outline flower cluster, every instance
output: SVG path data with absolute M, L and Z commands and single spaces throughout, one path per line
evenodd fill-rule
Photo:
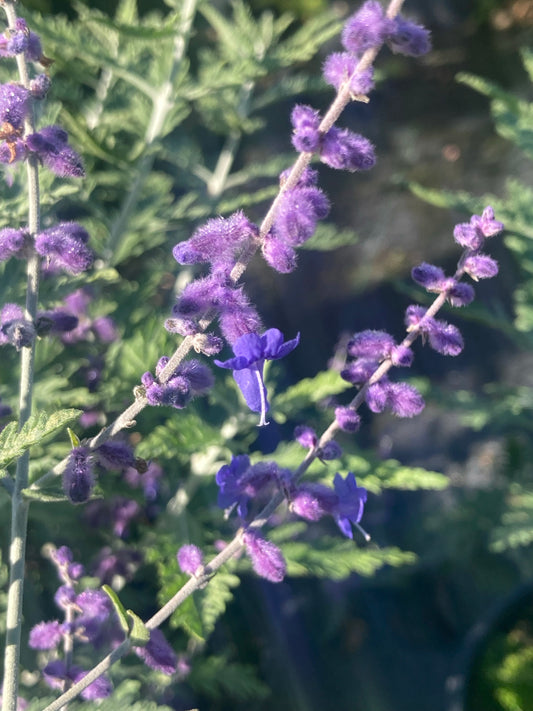
M 59 648 L 61 644 L 70 650 L 75 642 L 87 644 L 98 647 L 105 642 L 111 642 L 118 626 L 112 624 L 112 606 L 109 598 L 103 591 L 90 589 L 78 592 L 80 578 L 83 574 L 83 566 L 74 561 L 72 551 L 64 546 L 51 552 L 50 557 L 56 568 L 61 584 L 56 593 L 54 599 L 57 606 L 63 613 L 64 621 L 54 620 L 39 623 L 31 629 L 28 645 L 33 649 L 50 652 L 49 659 L 43 669 L 43 678 L 50 688 L 62 690 L 71 683 L 75 683 L 85 676 L 87 672 L 78 666 L 67 661 L 67 656 L 63 659 L 58 658 Z M 101 699 L 110 695 L 112 690 L 111 684 L 108 678 L 102 675 L 82 692 L 82 697 L 87 700 Z
M 197 360 L 191 359 L 180 364 L 168 379 L 162 384 L 158 379 L 162 371 L 169 362 L 169 357 L 163 356 L 159 360 L 156 366 L 155 377 L 149 372 L 143 374 L 141 381 L 145 389 L 146 398 L 151 405 L 168 405 L 178 409 L 184 408 L 194 396 L 204 394 L 212 387 L 214 380 L 211 371 L 204 365 Z
M 123 640 L 123 633 L 115 617 L 110 599 L 106 593 L 97 589 L 86 589 L 79 592 L 80 580 L 84 572 L 83 566 L 74 561 L 72 552 L 67 546 L 50 551 L 50 557 L 56 568 L 61 584 L 54 597 L 56 605 L 63 613 L 64 621 L 56 619 L 39 623 L 32 628 L 29 637 L 29 646 L 33 649 L 48 653 L 46 663 L 43 669 L 43 678 L 50 688 L 62 690 L 83 678 L 88 672 L 72 662 L 69 654 L 65 654 L 63 659 L 59 658 L 59 648 L 63 644 L 65 650 L 72 651 L 75 643 L 90 645 L 97 648 L 107 645 L 115 646 Z M 176 671 L 177 657 L 160 630 L 156 629 L 150 631 L 150 638 L 145 647 L 133 647 L 135 653 L 151 668 L 169 675 Z M 86 700 L 94 700 L 108 697 L 112 691 L 111 681 L 103 674 L 83 690 L 80 695 Z

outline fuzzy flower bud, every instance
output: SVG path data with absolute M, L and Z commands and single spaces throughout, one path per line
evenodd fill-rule
M 491 278 L 497 275 L 498 271 L 498 265 L 496 261 L 487 255 L 479 253 L 474 255 L 469 255 L 465 260 L 463 264 L 464 271 L 473 279 L 477 281 L 481 279 Z
M 366 95 L 374 88 L 373 73 L 373 68 L 354 74 L 358 61 L 357 57 L 350 53 L 346 52 L 334 53 L 327 57 L 323 67 L 323 75 L 326 82 L 334 87 L 338 90 L 343 83 L 349 79 L 351 92 L 355 95 Z
M 356 55 L 360 55 L 368 49 L 379 46 L 385 41 L 391 29 L 391 21 L 386 17 L 382 5 L 378 2 L 374 0 L 367 0 L 355 14 L 349 18 L 344 27 L 342 34 L 342 43 L 346 50 Z
M 88 234 L 82 226 L 74 222 L 64 222 L 56 225 L 36 235 L 35 242 L 35 249 L 42 257 L 48 257 L 50 267 L 63 269 L 73 274 L 78 274 L 89 269 L 93 262 L 93 254 L 86 244 L 89 238 Z
M 0 261 L 5 261 L 13 256 L 18 257 L 22 256 L 21 253 L 25 243 L 26 231 L 19 229 L 5 228 L 0 231 Z
M 290 507 L 293 512 L 300 517 L 310 521 L 317 521 L 326 514 L 330 514 L 338 502 L 338 498 L 332 489 L 320 484 L 309 483 L 300 486 L 292 496 Z
M 190 575 L 195 575 L 198 570 L 203 566 L 203 553 L 198 547 L 192 544 L 187 544 L 180 548 L 177 554 L 177 560 L 180 567 L 183 572 Z
M 334 126 L 323 137 L 320 153 L 321 161 L 333 168 L 354 172 L 358 170 L 368 170 L 375 165 L 376 160 L 374 148 L 370 141 L 362 136 L 354 133 L 347 129 L 341 129 Z
M 12 83 L 9 83 L 0 85 L 0 123 L 7 123 L 17 131 L 22 131 L 24 121 L 28 115 L 30 106 L 30 95 L 27 89 L 21 85 Z
M 286 572 L 286 564 L 282 554 L 277 546 L 261 537 L 257 532 L 249 530 L 244 533 L 243 537 L 243 541 L 245 545 L 246 551 L 252 562 L 252 567 L 257 574 L 272 582 L 281 582 L 285 576 Z
M 68 499 L 73 503 L 85 503 L 90 497 L 94 483 L 94 479 L 90 457 L 90 450 L 86 447 L 81 446 L 73 449 L 70 454 L 66 467 L 63 473 L 63 489 Z
M 361 420 L 359 414 L 352 408 L 348 406 L 346 407 L 342 406 L 335 409 L 335 418 L 338 425 L 344 432 L 355 432 L 359 429 Z
M 176 671 L 177 663 L 177 659 L 176 655 L 160 630 L 157 628 L 150 631 L 150 638 L 146 646 L 142 647 L 134 647 L 135 652 L 144 662 L 149 667 L 170 676 Z
M 431 46 L 430 33 L 424 27 L 406 19 L 402 15 L 397 15 L 392 22 L 389 35 L 387 40 L 390 47 L 393 52 L 416 57 L 426 54 L 431 50 Z

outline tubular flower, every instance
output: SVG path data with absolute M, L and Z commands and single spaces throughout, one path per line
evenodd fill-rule
M 266 414 L 270 407 L 267 398 L 267 393 L 263 378 L 263 371 L 265 360 L 279 360 L 295 349 L 299 342 L 299 334 L 292 340 L 283 342 L 283 335 L 276 327 L 268 330 L 261 336 L 255 333 L 248 333 L 237 339 L 233 345 L 235 357 L 224 361 L 214 360 L 215 364 L 220 367 L 233 370 L 233 375 L 242 393 L 249 408 L 254 412 L 260 412 L 260 419 L 259 426 L 267 425 Z

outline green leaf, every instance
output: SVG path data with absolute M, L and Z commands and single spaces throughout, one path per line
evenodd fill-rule
M 334 580 L 343 580 L 353 573 L 365 576 L 372 576 L 384 565 L 397 566 L 415 563 L 416 555 L 411 552 L 403 551 L 395 547 L 388 547 L 381 549 L 377 547 L 359 548 L 352 541 L 329 537 L 324 537 L 311 543 L 301 541 L 281 543 L 281 548 L 287 563 L 287 569 L 288 575 L 297 577 L 306 576 L 322 577 Z
M 29 448 L 39 443 L 52 434 L 61 429 L 68 423 L 78 418 L 82 411 L 73 409 L 64 409 L 49 415 L 43 412 L 33 414 L 24 425 L 21 430 L 17 432 L 18 424 L 14 422 L 9 423 L 0 433 L 0 467 L 5 467 L 18 458 Z
M 279 419 L 279 414 L 287 418 L 295 414 L 300 411 L 311 403 L 317 403 L 329 396 L 338 394 L 354 386 L 341 379 L 338 373 L 331 371 L 326 371 L 320 373 L 313 377 L 304 379 L 295 385 L 290 387 L 282 393 L 272 398 L 272 408 L 276 413 L 276 418 Z
M 143 647 L 150 641 L 150 631 L 146 626 L 139 616 L 135 614 L 132 610 L 128 609 L 126 613 L 129 618 L 129 637 L 133 645 Z
M 126 635 L 129 635 L 130 627 L 130 623 L 128 617 L 128 613 L 132 611 L 127 612 L 121 602 L 116 592 L 108 585 L 103 585 L 102 589 L 109 597 L 112 603 L 120 623 L 121 628 Z

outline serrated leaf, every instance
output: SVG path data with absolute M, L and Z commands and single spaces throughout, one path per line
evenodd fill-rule
M 5 467 L 18 458 L 29 448 L 39 443 L 66 425 L 79 417 L 82 411 L 73 409 L 64 409 L 49 415 L 43 412 L 33 414 L 24 425 L 21 430 L 17 433 L 17 422 L 10 422 L 0 433 L 0 466 Z
M 411 552 L 403 551 L 396 547 L 378 548 L 370 547 L 362 549 L 357 547 L 353 541 L 326 537 L 310 543 L 300 541 L 282 543 L 280 547 L 287 563 L 287 571 L 288 575 L 297 577 L 306 576 L 322 577 L 334 580 L 341 580 L 353 573 L 365 576 L 371 576 L 384 565 L 397 566 L 415 563 L 416 555 Z
M 327 397 L 341 393 L 348 389 L 353 388 L 351 384 L 341 379 L 338 373 L 331 371 L 326 371 L 320 373 L 313 377 L 304 379 L 295 385 L 290 387 L 282 393 L 272 398 L 272 409 L 278 414 L 289 417 L 306 407 L 311 403 L 317 403 Z

